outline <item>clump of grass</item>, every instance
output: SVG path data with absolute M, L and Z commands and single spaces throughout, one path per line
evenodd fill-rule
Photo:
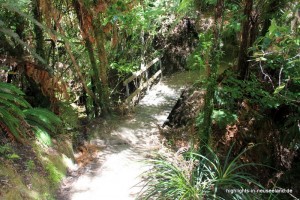
M 263 187 L 260 183 L 256 181 L 254 176 L 243 171 L 243 168 L 257 166 L 260 164 L 250 163 L 240 163 L 240 157 L 246 152 L 244 151 L 233 159 L 230 158 L 232 149 L 231 147 L 223 162 L 212 149 L 206 148 L 210 150 L 205 156 L 197 153 L 190 153 L 188 159 L 183 159 L 183 156 L 179 159 L 169 159 L 171 158 L 161 156 L 156 159 L 151 161 L 153 168 L 143 174 L 144 179 L 143 183 L 144 187 L 138 199 L 167 199 L 178 200 L 185 199 L 189 200 L 216 199 L 265 199 L 266 197 L 262 197 L 262 194 L 248 192 L 252 189 L 263 189 Z M 239 189 L 245 192 L 230 192 L 232 189 Z

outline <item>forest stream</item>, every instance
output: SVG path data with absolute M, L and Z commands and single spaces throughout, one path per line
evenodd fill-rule
M 124 200 L 135 199 L 142 188 L 136 185 L 141 181 L 141 174 L 149 168 L 145 161 L 151 152 L 156 152 L 160 149 L 162 145 L 159 137 L 157 125 L 162 125 L 167 118 L 169 113 L 180 95 L 183 88 L 191 84 L 199 76 L 199 72 L 183 72 L 177 73 L 170 77 L 164 78 L 148 92 L 135 108 L 131 116 L 124 119 L 111 119 L 106 121 L 104 126 L 101 127 L 94 124 L 91 131 L 95 132 L 96 138 L 90 142 L 103 147 L 99 152 L 96 159 L 81 172 L 71 172 L 69 177 L 65 178 L 58 194 L 58 199 L 71 200 L 83 200 L 87 199 L 91 200 L 96 199 L 115 200 L 120 199 Z

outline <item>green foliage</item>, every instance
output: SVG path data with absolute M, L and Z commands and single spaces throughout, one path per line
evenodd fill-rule
M 204 0 L 202 1 L 195 1 L 195 3 L 198 9 L 205 12 L 209 12 L 212 11 L 217 1 L 218 0 Z
M 7 155 L 7 158 L 10 159 L 20 159 L 21 158 L 18 154 L 14 153 Z
M 11 145 L 10 144 L 6 144 L 2 146 L 0 146 L 0 156 L 8 159 L 20 159 L 20 156 L 14 152 L 14 151 Z
M 0 82 L 0 122 L 1 128 L 5 130 L 8 135 L 13 137 L 21 141 L 26 135 L 26 133 L 21 124 L 23 124 L 24 120 L 24 115 L 22 111 L 22 109 L 30 108 L 31 107 L 28 102 L 24 99 L 24 93 L 16 87 L 11 84 L 4 83 Z
M 47 171 L 49 175 L 49 179 L 53 182 L 52 183 L 56 184 L 60 182 L 64 177 L 64 174 L 63 173 L 59 171 L 57 167 L 51 163 L 48 163 L 46 166 L 46 171 Z
M 180 3 L 178 7 L 178 11 L 179 13 L 181 12 L 186 13 L 192 9 L 193 7 L 193 5 L 194 1 L 192 0 L 183 0 L 181 1 L 180 2 Z
M 34 130 L 36 137 L 38 140 L 39 141 L 43 144 L 47 146 L 51 146 L 52 144 L 51 138 L 48 132 L 44 129 L 39 127 L 40 126 L 36 126 L 35 125 Z
M 125 74 L 127 74 L 131 72 L 139 70 L 138 69 L 138 64 L 136 63 L 120 63 L 122 62 L 118 63 L 114 62 L 110 64 L 110 67 L 113 69 L 117 70 L 120 75 Z
M 60 131 L 60 130 L 62 126 L 62 122 L 60 118 L 52 112 L 46 109 L 40 108 L 33 108 L 25 110 L 22 112 L 25 114 L 25 118 L 28 123 L 34 127 L 39 129 L 40 130 L 44 130 L 50 134 L 54 135 L 59 134 L 56 132 Z
M 242 13 L 242 8 L 241 4 L 235 1 L 230 1 L 232 2 L 227 2 L 225 5 L 226 8 L 224 12 L 224 20 L 226 20 L 226 22 L 224 25 L 224 30 L 222 34 L 222 37 L 225 39 L 230 39 L 225 42 L 229 43 L 232 43 L 238 40 L 238 38 L 236 38 L 236 34 L 240 32 L 241 28 L 241 18 L 243 18 Z
M 255 75 L 251 75 L 248 80 L 240 80 L 236 78 L 234 74 L 230 71 L 225 71 L 225 80 L 222 81 L 222 87 L 219 87 L 216 93 L 216 104 L 220 107 L 230 110 L 236 110 L 236 103 L 242 99 L 247 99 L 251 105 L 255 105 L 260 106 L 261 109 L 275 108 L 280 105 L 281 99 L 276 97 L 274 94 L 267 91 L 267 87 L 265 87 Z
M 33 160 L 28 160 L 25 164 L 27 170 L 31 171 L 36 169 L 36 166 Z
M 6 145 L 0 146 L 0 154 L 3 155 L 4 155 L 12 151 L 12 149 L 10 145 L 8 144 L 4 144 Z
M 212 117 L 213 123 L 215 123 L 221 129 L 226 127 L 226 125 L 231 124 L 235 122 L 236 122 L 237 118 L 238 118 L 236 114 L 230 112 L 229 110 L 220 109 L 218 110 L 213 110 Z M 200 128 L 203 123 L 203 117 L 204 117 L 203 113 L 199 113 L 199 115 L 196 120 L 196 125 Z
M 282 138 L 282 143 L 293 148 L 300 142 L 299 118 L 300 114 L 299 106 L 300 92 L 299 94 L 300 84 L 300 72 L 299 68 L 300 64 L 300 56 L 299 52 L 300 46 L 300 32 L 296 30 L 291 30 L 290 23 L 286 23 L 286 15 L 291 11 L 287 11 L 281 18 L 273 19 L 266 35 L 259 38 L 251 49 L 254 53 L 254 62 L 257 67 L 257 71 L 261 74 L 263 78 L 257 80 L 265 87 L 255 91 L 259 94 L 264 93 L 265 97 L 261 98 L 260 102 L 265 105 L 270 102 L 273 108 L 289 107 L 290 112 L 283 116 L 281 122 L 277 124 L 279 129 L 284 133 L 284 138 Z M 272 98 L 264 98 L 267 96 Z
M 299 50 L 300 46 L 299 34 L 291 34 L 289 26 L 279 26 L 276 21 L 277 20 L 272 20 L 272 22 L 268 32 L 265 37 L 262 37 L 258 39 L 254 47 L 251 49 L 255 51 L 254 57 L 256 62 L 257 62 L 261 72 L 272 86 L 273 88 L 273 92 L 277 97 L 281 96 L 287 98 L 285 99 L 291 103 L 294 100 L 299 99 L 299 93 L 294 93 L 300 86 L 300 71 L 299 73 L 300 58 L 298 50 Z M 267 73 L 271 70 L 277 73 L 271 73 L 273 74 Z
M 255 180 L 253 176 L 243 171 L 244 169 L 259 165 L 252 163 L 242 163 L 239 161 L 241 157 L 246 151 L 231 159 L 231 147 L 223 162 L 214 151 L 207 147 L 209 151 L 206 156 L 195 153 L 192 153 L 190 158 L 187 160 L 170 161 L 167 157 L 161 157 L 158 159 L 150 161 L 154 168 L 145 173 L 145 189 L 140 196 L 143 199 L 151 199 L 154 197 L 158 199 L 205 199 L 203 198 L 212 199 L 263 199 L 262 194 L 256 193 L 234 193 L 226 192 L 226 189 L 251 189 L 256 188 L 263 189 L 263 187 Z
M 188 63 L 189 68 L 193 70 L 204 70 L 207 64 L 206 62 L 209 60 L 209 53 L 212 46 L 213 39 L 213 35 L 209 32 L 205 33 L 200 33 L 199 36 L 199 44 L 195 51 L 189 56 L 187 61 Z
M 63 102 L 60 106 L 61 110 L 60 117 L 61 118 L 63 122 L 63 126 L 67 129 L 70 130 L 78 127 L 79 123 L 78 114 L 76 110 L 71 106 L 64 103 Z
M 12 84 L 4 83 L 0 82 L 0 123 L 1 127 L 9 136 L 14 138 L 21 142 L 31 130 L 29 125 L 31 125 L 38 138 L 45 144 L 50 145 L 51 141 L 49 134 L 53 136 L 61 132 L 62 122 L 60 118 L 53 113 L 46 109 L 38 108 L 32 108 L 28 102 L 24 98 L 24 93 L 13 85 Z
M 220 109 L 221 110 L 213 110 L 212 119 L 219 127 L 226 127 L 227 124 L 231 124 L 235 122 L 237 119 L 237 115 L 235 114 L 233 114 L 228 111 Z
M 48 146 L 52 145 L 51 139 L 50 135 L 54 136 L 58 134 L 62 131 L 62 122 L 60 118 L 58 116 L 46 109 L 40 108 L 32 108 L 23 111 L 25 115 L 25 119 L 27 123 L 31 125 L 33 129 L 38 140 L 44 144 Z

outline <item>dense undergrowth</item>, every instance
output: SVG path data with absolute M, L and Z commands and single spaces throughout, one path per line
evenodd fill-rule
M 155 168 L 147 174 L 149 186 L 143 197 L 151 199 L 153 195 L 168 199 L 210 199 L 293 198 L 300 195 L 299 170 L 300 113 L 299 106 L 300 77 L 299 2 L 293 1 L 253 0 L 233 1 L 191 1 L 90 1 L 51 1 L 34 0 L 14 1 L 0 0 L 0 73 L 0 169 L 0 196 L 9 199 L 51 199 L 59 183 L 66 174 L 67 163 L 72 163 L 74 159 L 73 150 L 90 137 L 86 128 L 88 121 L 99 116 L 106 117 L 116 111 L 123 115 L 127 108 L 122 102 L 126 97 L 123 81 L 156 57 L 162 57 L 164 74 L 187 68 L 201 70 L 193 88 L 182 94 L 165 125 L 170 127 L 162 130 L 170 148 L 177 149 L 185 147 L 192 149 L 175 159 L 163 158 L 154 161 Z M 269 195 L 226 192 L 226 189 L 293 189 L 293 194 Z M 135 90 L 145 77 L 132 81 L 129 90 Z M 157 64 L 150 73 L 159 69 Z M 85 120 L 79 120 L 83 115 Z
M 166 144 L 177 151 L 175 155 L 183 149 L 192 151 L 184 154 L 199 155 L 192 158 L 188 156 L 180 160 L 171 157 L 164 157 L 153 161 L 155 167 L 148 175 L 143 198 L 150 199 L 152 194 L 164 199 L 296 199 L 299 195 L 299 183 L 293 176 L 298 177 L 299 169 L 299 92 L 299 43 L 299 28 L 291 27 L 287 20 L 288 10 L 278 18 L 270 20 L 270 25 L 263 35 L 258 36 L 249 48 L 246 73 L 241 76 L 235 69 L 242 67 L 246 68 L 246 64 L 240 66 L 240 52 L 236 55 L 218 50 L 213 46 L 220 37 L 224 40 L 232 29 L 225 25 L 223 30 L 224 36 L 212 31 L 200 34 L 198 50 L 190 56 L 189 64 L 193 68 L 200 68 L 207 73 L 194 87 L 183 92 L 181 97 L 170 114 L 164 128 L 160 130 L 167 140 Z M 228 180 L 222 178 L 222 173 L 230 164 L 231 162 L 238 170 L 236 171 L 229 169 L 232 175 L 228 174 Z M 231 58 L 211 57 L 212 52 L 217 50 L 218 55 L 231 55 Z M 231 49 L 225 44 L 224 50 L 234 52 L 234 41 L 230 42 Z M 230 63 L 227 68 L 219 69 L 224 62 Z M 256 185 L 248 181 L 242 181 L 254 177 Z M 241 192 L 229 190 L 238 188 L 246 190 Z M 211 156 L 211 147 L 215 153 L 215 156 Z M 263 189 L 259 192 L 248 192 L 252 190 L 256 191 Z M 218 181 L 225 183 L 218 186 Z M 193 158 L 198 160 L 195 165 Z M 200 185 L 207 184 L 207 188 Z M 213 59 L 221 59 L 217 62 Z M 210 183 L 216 181 L 215 185 Z M 292 178 L 292 182 L 287 180 Z M 268 191 L 265 195 L 263 191 Z

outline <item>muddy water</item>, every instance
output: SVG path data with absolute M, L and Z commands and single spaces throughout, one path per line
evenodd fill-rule
M 96 138 L 90 142 L 102 147 L 95 161 L 80 172 L 74 171 L 75 175 L 66 178 L 62 186 L 58 195 L 58 199 L 73 200 L 129 200 L 136 199 L 137 195 L 142 188 L 135 185 L 140 181 L 139 175 L 150 168 L 144 162 L 150 153 L 159 151 L 162 147 L 161 142 L 159 139 L 157 125 L 162 125 L 180 95 L 182 90 L 188 85 L 192 85 L 201 73 L 195 72 L 183 72 L 174 74 L 170 77 L 164 77 L 157 85 L 153 86 L 150 90 L 134 109 L 134 113 L 129 116 L 122 119 L 111 119 L 101 123 L 101 125 L 95 124 L 91 129 Z

